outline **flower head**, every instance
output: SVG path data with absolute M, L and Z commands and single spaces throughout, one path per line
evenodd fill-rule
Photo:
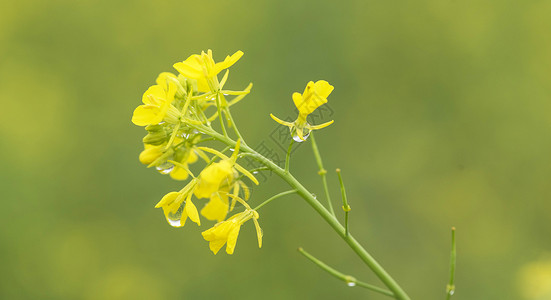
M 238 51 L 231 56 L 227 56 L 223 62 L 215 63 L 211 50 L 209 49 L 206 54 L 204 51 L 199 55 L 195 54 L 188 57 L 185 61 L 174 64 L 174 68 L 185 77 L 197 80 L 198 87 L 198 91 L 202 92 L 206 92 L 212 89 L 216 89 L 217 87 L 218 81 L 212 81 L 217 74 L 221 72 L 221 71 L 230 67 L 240 59 L 243 54 L 243 51 Z
M 168 81 L 166 86 L 156 85 L 152 86 L 143 94 L 142 101 L 144 104 L 137 107 L 134 111 L 132 121 L 135 125 L 144 126 L 157 124 L 163 121 L 167 121 L 171 123 L 177 122 L 178 110 L 171 105 L 173 101 L 177 90 L 177 86 L 174 82 Z
M 191 200 L 192 198 L 192 191 L 196 184 L 196 179 L 194 179 L 179 192 L 171 192 L 164 196 L 157 204 L 154 208 L 162 208 L 168 223 L 174 227 L 183 227 L 188 217 L 194 222 L 200 225 L 200 221 L 197 209 Z
M 209 248 L 215 255 L 226 243 L 226 252 L 229 254 L 233 254 L 241 226 L 248 220 L 253 219 L 256 229 L 259 248 L 262 246 L 262 231 L 257 220 L 259 217 L 258 213 L 250 208 L 243 200 L 238 198 L 237 200 L 241 202 L 246 208 L 246 210 L 231 217 L 228 220 L 218 223 L 211 228 L 201 233 L 205 240 L 209 242 Z
M 226 219 L 226 217 L 229 211 L 229 197 L 227 191 L 221 191 L 211 195 L 210 200 L 201 210 L 200 212 L 203 216 L 209 220 L 220 222 Z
M 215 154 L 223 160 L 216 162 L 208 166 L 199 174 L 197 187 L 194 189 L 194 193 L 197 198 L 210 198 L 210 200 L 201 211 L 201 214 L 208 219 L 220 221 L 224 220 L 229 210 L 233 210 L 234 202 L 232 202 L 231 209 L 228 200 L 228 196 L 238 196 L 241 187 L 245 194 L 245 198 L 248 199 L 249 191 L 245 184 L 241 180 L 237 180 L 239 172 L 248 178 L 256 184 L 258 184 L 258 180 L 248 171 L 236 162 L 239 151 L 241 141 L 238 139 L 233 155 L 229 157 L 213 149 L 206 147 L 198 147 L 198 149 Z
M 234 176 L 234 172 L 233 163 L 230 159 L 226 159 L 219 162 L 211 164 L 202 171 L 199 176 L 199 182 L 197 187 L 194 191 L 195 195 L 199 198 L 209 198 L 213 194 L 219 191 L 222 186 L 226 186 L 230 184 L 233 180 Z
M 297 92 L 293 93 L 292 98 L 295 105 L 299 112 L 297 119 L 293 123 L 284 121 L 271 114 L 270 115 L 275 121 L 283 125 L 288 126 L 295 141 L 300 142 L 304 141 L 308 138 L 310 131 L 320 129 L 328 126 L 334 122 L 332 121 L 317 125 L 310 125 L 307 121 L 307 116 L 316 110 L 320 106 L 327 103 L 327 98 L 334 88 L 326 80 L 320 80 L 314 83 L 313 81 L 309 81 L 302 95 Z

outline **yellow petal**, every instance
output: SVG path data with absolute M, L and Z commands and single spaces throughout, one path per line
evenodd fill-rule
M 247 170 L 238 164 L 236 164 L 234 165 L 235 169 L 236 169 L 247 177 L 257 185 L 259 185 L 259 183 L 257 179 L 255 178 L 253 174 L 252 174 Z
M 335 121 L 333 120 L 330 121 L 319 125 L 307 125 L 306 128 L 312 130 L 318 130 L 326 127 L 330 125 Z
M 210 242 L 209 245 L 210 250 L 216 255 L 219 251 L 224 245 L 227 242 L 224 240 L 215 240 Z
M 314 85 L 314 90 L 315 92 L 319 97 L 324 99 L 328 97 L 331 93 L 333 91 L 334 87 L 330 85 L 327 81 L 323 80 L 318 80 Z
M 222 70 L 230 67 L 234 64 L 242 57 L 244 53 L 242 51 L 238 51 L 231 56 L 227 56 L 224 61 L 216 64 L 215 67 L 215 75 L 222 71 Z
M 197 161 L 198 157 L 194 150 L 191 150 L 189 153 L 189 155 L 187 159 L 187 163 L 190 164 L 191 164 Z
M 191 220 L 200 226 L 200 219 L 197 210 L 196 206 L 192 203 L 191 198 L 192 198 L 192 194 L 190 194 L 187 199 L 186 202 L 185 207 L 185 211 L 190 219 Z
M 142 100 L 144 104 L 148 104 L 159 105 L 161 101 L 157 100 L 158 99 L 165 99 L 166 95 L 165 91 L 162 87 L 158 85 L 154 85 L 154 86 L 149 87 L 147 91 L 143 94 L 142 99 Z
M 211 91 L 207 81 L 204 77 L 197 79 L 197 88 L 198 92 L 203 92 L 203 93 Z
M 163 89 L 168 90 L 168 82 L 172 81 L 170 80 L 172 79 L 177 80 L 177 76 L 172 73 L 168 72 L 163 72 L 161 73 L 160 73 L 156 80 L 157 85 L 161 86 Z
M 261 228 L 257 220 L 258 218 L 258 212 L 257 214 L 255 210 L 255 217 L 253 217 L 253 221 L 256 229 L 257 236 L 259 248 L 263 247 L 262 246 L 262 241 L 263 233 Z
M 170 173 L 170 177 L 175 180 L 183 180 L 187 179 L 189 175 L 186 169 L 183 168 L 176 165 Z
M 226 248 L 226 252 L 231 255 L 234 251 L 239 233 L 240 229 L 240 226 L 238 225 L 231 230 L 228 236 Z
M 157 124 L 163 119 L 158 120 L 159 107 L 151 105 L 140 105 L 134 110 L 132 118 L 132 122 L 136 125 L 140 126 L 144 126 Z
M 228 195 L 220 195 L 220 193 L 214 193 L 211 198 L 209 202 L 205 205 L 201 211 L 201 215 L 202 215 L 209 220 L 214 221 L 221 222 L 226 218 L 228 211 Z
M 163 151 L 164 145 L 155 146 L 147 144 L 146 143 L 145 150 L 140 153 L 139 158 L 140 162 L 143 164 L 148 165 L 152 163 L 157 159 L 163 154 Z
M 190 78 L 197 79 L 203 77 L 204 75 L 201 64 L 198 62 L 197 58 L 201 59 L 201 55 L 190 55 L 192 56 L 188 57 L 185 61 L 174 64 L 173 67 L 181 74 L 185 77 Z
M 292 94 L 292 98 L 295 106 L 300 110 L 299 108 L 303 105 L 303 99 L 302 94 L 296 92 Z
M 271 118 L 275 121 L 282 125 L 290 127 L 293 127 L 294 125 L 293 123 L 287 122 L 280 119 L 276 117 L 272 114 L 270 114 Z
M 159 208 L 165 206 L 166 206 L 174 202 L 178 197 L 180 193 L 176 192 L 171 192 L 167 194 L 156 204 L 155 208 Z

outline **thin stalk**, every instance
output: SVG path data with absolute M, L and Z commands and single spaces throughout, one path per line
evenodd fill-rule
M 340 184 L 342 197 L 343 204 L 342 208 L 345 213 L 345 235 L 347 235 L 348 237 L 349 231 L 348 223 L 349 213 L 351 209 L 350 205 L 348 203 L 345 189 L 344 184 L 342 178 L 341 171 L 340 169 L 336 169 L 338 176 Z
M 446 300 L 449 300 L 451 297 L 455 292 L 455 288 L 454 281 L 455 276 L 456 256 L 456 252 L 455 231 L 455 227 L 452 227 L 451 231 L 452 237 L 452 246 L 450 258 L 450 278 L 446 291 L 447 293 Z
M 329 191 L 326 178 L 327 171 L 324 169 L 321 157 L 315 140 L 313 132 L 310 133 L 312 143 L 312 147 L 317 164 L 320 170 L 319 170 L 318 174 L 321 176 L 327 201 L 329 210 L 333 216 L 336 216 L 334 211 L 330 197 Z
M 270 202 L 278 198 L 294 193 L 296 193 L 296 190 L 290 190 L 288 191 L 282 192 L 273 196 L 262 203 L 253 209 L 255 210 L 255 211 L 259 209 Z
M 225 137 L 229 137 L 228 136 L 223 119 L 222 120 L 221 108 L 221 104 L 220 93 L 216 93 L 216 103 L 217 107 L 218 117 L 220 120 L 222 131 Z
M 245 141 L 239 131 L 237 127 L 229 109 L 227 109 L 226 108 L 225 113 L 230 121 L 231 122 L 231 126 L 234 130 L 235 133 L 238 138 L 238 140 L 239 138 L 244 145 L 245 143 Z
M 345 233 L 345 229 L 333 215 L 291 174 L 286 172 L 281 168 L 267 158 L 261 155 L 247 145 L 241 145 L 241 151 L 248 153 L 255 159 L 269 168 L 291 186 L 333 229 L 374 273 L 393 293 L 395 298 L 399 300 L 410 300 L 409 296 L 403 290 L 398 284 L 386 271 L 363 247 L 350 233 L 347 237 Z M 236 142 L 203 125 L 198 125 L 190 124 L 190 126 L 195 128 L 200 131 L 230 146 L 235 146 Z
M 294 141 L 294 139 L 291 139 L 286 156 L 285 167 L 285 172 L 287 173 L 289 172 L 290 156 L 290 155 Z
M 394 297 L 394 295 L 391 291 L 383 289 L 373 285 L 359 281 L 352 276 L 344 274 L 326 264 L 313 256 L 307 252 L 302 248 L 298 248 L 298 251 L 307 258 L 314 263 L 327 272 L 331 275 L 345 282 L 349 286 L 360 286 L 379 293 L 383 294 L 387 296 Z
M 166 145 L 165 150 L 169 149 L 175 139 L 175 138 L 178 133 L 179 127 L 180 129 L 181 122 L 179 122 L 174 128 L 168 143 L 167 142 L 167 147 Z

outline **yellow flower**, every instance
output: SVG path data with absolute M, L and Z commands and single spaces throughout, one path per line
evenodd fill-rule
M 262 246 L 262 231 L 257 220 L 259 217 L 258 213 L 250 208 L 244 201 L 237 199 L 246 206 L 246 210 L 231 217 L 226 221 L 218 223 L 211 228 L 201 233 L 205 240 L 209 242 L 209 248 L 215 255 L 227 243 L 226 252 L 229 254 L 233 254 L 241 226 L 248 220 L 253 219 L 256 229 L 259 248 Z
M 210 200 L 203 208 L 200 213 L 209 220 L 214 221 L 220 222 L 226 219 L 229 209 L 229 203 L 228 199 L 229 197 L 227 191 L 220 191 L 222 192 L 215 193 L 211 195 Z
M 139 158 L 139 159 L 142 164 L 149 165 L 156 161 L 159 158 L 165 153 L 164 148 L 165 148 L 165 144 L 159 145 L 158 146 L 149 144 L 144 144 L 145 149 L 140 153 Z
M 192 191 L 196 184 L 197 180 L 195 178 L 179 192 L 171 192 L 164 196 L 157 204 L 154 208 L 162 208 L 168 223 L 174 227 L 183 227 L 188 217 L 192 221 L 200 225 L 200 221 L 197 209 L 191 200 L 193 195 Z
M 164 88 L 160 85 L 151 86 L 144 94 L 142 98 L 143 105 L 138 106 L 134 111 L 132 119 L 133 123 L 139 126 L 144 126 L 157 124 L 164 120 L 170 123 L 174 123 L 178 122 L 178 117 L 179 113 L 177 109 L 171 105 L 178 87 L 174 82 L 168 82 L 167 89 Z
M 296 92 L 292 94 L 293 101 L 299 112 L 297 119 L 293 123 L 284 121 L 271 114 L 270 115 L 276 122 L 289 127 L 294 140 L 298 142 L 304 141 L 308 138 L 310 131 L 320 129 L 328 126 L 334 122 L 332 121 L 318 125 L 311 125 L 306 121 L 307 116 L 317 109 L 320 106 L 327 103 L 327 98 L 334 89 L 326 80 L 320 80 L 316 82 L 310 81 L 307 85 L 303 94 Z
M 199 175 L 199 182 L 197 187 L 194 192 L 198 198 L 210 198 L 215 193 L 221 191 L 225 193 L 236 184 L 240 183 L 234 180 L 239 172 L 246 176 L 258 186 L 258 180 L 249 172 L 244 168 L 238 164 L 236 162 L 241 142 L 238 139 L 233 155 L 229 157 L 213 149 L 206 147 L 198 147 L 198 149 L 215 154 L 222 159 L 220 162 L 214 163 L 205 168 Z M 224 188 L 229 188 L 225 190 L 220 190 Z
M 233 162 L 230 160 L 224 160 L 212 164 L 207 167 L 200 173 L 199 178 L 200 179 L 197 187 L 194 192 L 198 198 L 210 198 L 212 194 L 218 192 L 222 185 L 228 185 L 233 181 L 234 175 Z
M 178 160 L 176 158 L 175 161 L 179 164 L 176 164 L 170 173 L 171 178 L 172 178 L 176 180 L 183 180 L 187 179 L 189 175 L 188 170 L 188 165 L 193 163 L 197 161 L 198 157 L 194 150 L 190 149 L 187 150 L 183 155 L 182 153 L 182 158 Z
M 198 87 L 198 91 L 205 92 L 218 87 L 214 86 L 219 81 L 213 82 L 210 80 L 223 70 L 230 67 L 240 59 L 243 54 L 243 51 L 238 51 L 232 55 L 227 57 L 223 62 L 215 63 L 212 55 L 212 51 L 209 49 L 206 54 L 204 51 L 199 55 L 195 54 L 188 57 L 185 61 L 174 64 L 174 68 L 185 77 L 197 80 Z

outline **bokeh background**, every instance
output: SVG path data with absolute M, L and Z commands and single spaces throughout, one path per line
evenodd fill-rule
M 254 81 L 253 92 L 234 109 L 234 115 L 250 145 L 266 142 L 275 151 L 281 151 L 269 136 L 277 127 L 268 114 L 294 117 L 291 92 L 302 91 L 308 80 L 326 79 L 336 87 L 327 104 L 336 123 L 316 135 L 325 164 L 335 206 L 341 207 L 335 167 L 342 168 L 352 208 L 350 229 L 414 299 L 443 299 L 447 281 L 451 226 L 457 226 L 458 257 L 455 299 L 551 299 L 551 188 L 548 181 L 551 175 L 551 1 L 472 0 L 372 1 L 20 1 L 3 1 L 0 10 L 0 198 L 0 299 L 388 299 L 366 290 L 348 287 L 317 268 L 296 251 L 299 245 L 334 267 L 361 280 L 381 285 L 365 266 L 302 200 L 292 196 L 272 203 L 260 212 L 265 236 L 263 249 L 257 249 L 252 222 L 243 227 L 235 255 L 213 255 L 199 233 L 210 225 L 169 228 L 160 211 L 152 208 L 162 195 L 183 185 L 144 167 L 137 160 L 144 131 L 130 122 L 132 112 L 159 72 L 172 70 L 172 64 L 210 47 L 218 61 L 240 49 L 246 54 L 232 69 L 228 86 L 239 90 Z M 310 146 L 304 144 L 293 153 L 292 170 L 314 193 L 323 194 Z M 253 204 L 287 188 L 277 177 L 272 177 L 253 191 Z

